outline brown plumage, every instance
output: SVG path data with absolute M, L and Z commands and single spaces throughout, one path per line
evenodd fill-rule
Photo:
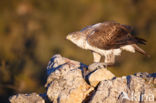
M 115 49 L 125 45 L 134 44 L 145 44 L 146 41 L 143 39 L 136 37 L 135 38 L 132 34 L 131 36 L 131 31 L 132 31 L 130 27 L 131 26 L 122 25 L 118 23 L 114 22 L 106 22 L 102 24 L 100 24 L 102 25 L 97 28 L 96 28 L 91 32 L 94 32 L 93 36 L 92 33 L 89 35 L 88 34 L 87 40 L 90 45 L 97 47 L 101 49 L 109 50 L 110 49 Z
M 119 24 L 121 23 L 111 22 L 105 22 L 101 23 L 98 23 L 94 25 L 89 26 L 79 31 L 71 33 L 67 36 L 67 39 L 71 41 L 78 46 L 84 49 L 91 50 L 93 53 L 94 58 L 94 62 L 100 62 L 101 56 L 103 56 L 105 57 L 105 61 L 104 62 L 108 64 L 113 64 L 115 61 L 115 56 L 121 55 L 122 50 L 125 50 L 134 53 L 136 51 L 142 54 L 149 56 L 145 51 L 138 46 L 138 44 L 146 44 L 144 39 L 137 37 L 136 38 L 133 34 L 132 36 L 132 27 L 127 25 Z

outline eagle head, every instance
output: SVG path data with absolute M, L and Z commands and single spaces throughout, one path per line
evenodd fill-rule
M 66 37 L 67 40 L 69 40 L 78 46 L 82 48 L 84 47 L 84 44 L 86 40 L 85 38 L 87 38 L 83 35 L 85 34 L 81 32 L 72 32 L 74 33 L 69 33 Z
M 73 42 L 76 41 L 78 41 L 82 39 L 83 37 L 83 33 L 79 32 L 72 32 L 74 33 L 70 33 L 66 36 L 66 40 L 67 39 Z

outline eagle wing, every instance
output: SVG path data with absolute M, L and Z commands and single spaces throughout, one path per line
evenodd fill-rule
M 98 48 L 107 50 L 109 49 L 113 49 L 120 48 L 122 46 L 132 44 L 136 44 L 140 43 L 141 44 L 145 44 L 145 40 L 141 39 L 142 38 L 135 37 L 132 35 L 131 34 L 132 29 L 131 27 L 126 25 L 122 25 L 118 23 L 114 22 L 105 22 L 103 23 L 97 27 L 95 27 L 91 33 L 87 36 L 87 41 L 90 45 Z

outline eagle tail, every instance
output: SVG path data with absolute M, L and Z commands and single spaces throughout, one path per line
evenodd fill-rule
M 145 45 L 147 41 L 141 38 L 135 37 L 135 39 L 137 43 Z
M 150 55 L 148 54 L 142 49 L 137 45 L 135 44 L 131 45 L 134 47 L 136 51 L 148 57 L 150 57 Z

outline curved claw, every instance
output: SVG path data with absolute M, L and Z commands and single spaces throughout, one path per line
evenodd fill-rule
M 93 63 L 89 65 L 88 68 L 89 71 L 92 71 L 103 68 L 107 68 L 107 64 L 105 63 Z

